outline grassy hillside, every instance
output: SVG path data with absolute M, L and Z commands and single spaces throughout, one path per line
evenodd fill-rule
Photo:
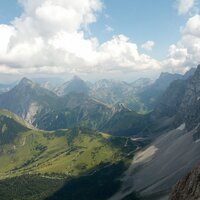
M 110 163 L 114 163 L 120 160 L 125 152 L 125 148 L 123 151 L 123 146 L 126 142 L 126 138 L 121 138 L 124 144 L 115 145 L 115 141 L 119 138 L 114 138 L 108 135 L 104 134 L 91 132 L 78 129 L 74 129 L 72 130 L 60 130 L 56 132 L 47 132 L 36 130 L 30 130 L 24 131 L 17 135 L 12 143 L 1 145 L 0 150 L 0 177 L 7 177 L 19 175 L 26 173 L 32 174 L 39 173 L 44 174 L 47 176 L 57 173 L 62 174 L 62 176 L 76 176 L 87 172 L 99 164 L 108 162 Z
M 96 132 L 80 128 L 52 131 L 51 132 L 34 129 L 20 118 L 10 112 L 4 111 L 0 111 L 0 182 L 0 197 L 7 200 L 15 198 L 15 199 L 40 200 L 47 198 L 54 199 L 55 194 L 57 199 L 63 199 L 62 194 L 69 200 L 75 198 L 72 196 L 77 194 L 81 195 L 85 191 L 91 195 L 91 200 L 94 196 L 103 192 L 104 195 L 98 199 L 110 196 L 119 188 L 120 182 L 117 178 L 121 175 L 126 168 L 135 150 L 145 144 L 138 142 L 133 142 L 130 138 L 122 137 L 114 137 L 104 133 Z M 78 189 L 72 194 L 64 191 L 70 191 L 71 186 Z M 49 187 L 44 186 L 49 184 Z M 12 189 L 14 187 L 19 189 Z
M 81 176 L 67 180 L 65 179 L 47 178 L 42 176 L 34 175 L 25 175 L 18 177 L 13 177 L 13 178 L 0 181 L 0 190 L 1 200 L 55 200 L 77 200 L 106 200 L 116 192 L 120 188 L 121 182 L 118 177 L 123 173 L 126 168 L 122 161 L 115 164 L 107 166 L 103 166 L 99 167 L 96 173 L 92 173 L 87 175 Z M 130 199 L 133 200 L 138 200 L 133 193 Z

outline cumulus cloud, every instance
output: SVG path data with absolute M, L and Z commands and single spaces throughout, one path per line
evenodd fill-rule
M 109 41 L 103 44 L 99 47 L 100 59 L 99 63 L 103 66 L 107 68 L 104 69 L 112 68 L 114 70 L 116 66 L 120 66 L 119 70 L 141 70 L 154 69 L 158 69 L 159 67 L 159 62 L 155 60 L 149 56 L 144 54 L 139 54 L 137 45 L 129 41 L 129 40 L 130 39 L 123 35 L 118 35 L 120 36 L 114 36 L 111 41 Z M 117 67 L 116 70 L 118 70 Z
M 23 14 L 19 17 L 12 21 L 10 25 L 0 24 L 0 36 L 1 40 L 0 51 L 0 74 L 36 74 L 40 73 L 59 74 L 63 74 L 67 72 L 74 73 L 99 73 L 134 72 L 144 70 L 160 70 L 182 72 L 191 67 L 193 67 L 199 63 L 200 59 L 200 14 L 189 18 L 185 26 L 181 32 L 181 38 L 177 43 L 170 45 L 166 59 L 159 61 L 151 57 L 147 53 L 143 54 L 138 50 L 138 46 L 123 34 L 113 36 L 108 42 L 100 43 L 96 37 L 88 37 L 86 33 L 89 25 L 97 20 L 97 13 L 102 11 L 103 5 L 101 0 L 56 0 L 19 0 L 24 8 Z M 147 51 L 151 51 L 155 45 L 154 41 L 147 41 L 141 47 Z
M 153 41 L 146 41 L 145 43 L 141 45 L 141 49 L 142 48 L 147 51 L 152 51 L 153 47 L 155 46 L 155 42 Z
M 195 0 L 177 0 L 177 8 L 179 15 L 187 14 L 194 6 L 195 4 Z
M 105 25 L 105 31 L 108 32 L 113 32 L 114 30 L 111 26 L 107 25 Z
M 175 71 L 183 71 L 186 69 L 196 66 L 200 61 L 200 15 L 195 15 L 188 20 L 185 26 L 182 31 L 182 35 L 180 40 L 177 43 L 170 46 L 169 51 L 168 57 L 167 59 L 163 61 L 163 66 L 167 68 L 169 68 L 169 67 Z
M 104 43 L 100 44 L 97 38 L 93 37 L 86 37 L 85 33 L 89 25 L 97 20 L 97 13 L 101 11 L 103 7 L 101 0 L 56 0 L 19 0 L 25 10 L 22 15 L 14 20 L 10 25 L 0 25 L 0 37 L 2 42 L 0 48 L 0 73 L 24 74 L 31 73 L 56 73 L 61 74 L 65 72 L 92 72 L 124 71 L 135 71 L 143 69 L 157 69 L 161 66 L 158 61 L 145 54 L 140 54 L 136 44 L 130 41 L 126 36 L 122 35 L 113 36 L 111 40 Z

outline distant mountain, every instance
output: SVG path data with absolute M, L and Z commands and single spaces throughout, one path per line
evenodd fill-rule
M 78 126 L 87 127 L 91 129 L 97 129 L 109 119 L 111 118 L 112 114 L 112 109 L 107 106 L 99 102 L 98 102 L 91 98 L 86 95 L 79 93 L 71 93 L 65 96 L 61 97 L 60 97 L 57 103 L 59 106 L 51 109 L 49 112 L 42 114 L 38 116 L 34 123 L 37 127 L 48 130 L 52 130 L 64 128 L 70 128 Z
M 110 107 L 95 100 L 86 95 L 72 93 L 60 98 L 59 101 L 60 109 L 53 109 L 46 114 L 42 114 L 35 119 L 34 125 L 42 129 L 49 130 L 53 130 L 67 128 L 79 127 L 83 127 L 101 131 L 109 133 L 113 135 L 125 136 L 130 135 L 135 135 L 139 134 L 144 127 L 146 122 L 144 117 L 132 111 L 122 104 L 118 104 L 113 107 Z
M 49 78 L 33 78 L 30 80 L 34 80 L 32 81 L 37 83 L 42 87 L 49 90 L 53 91 L 55 88 L 64 83 L 64 80 L 61 78 L 51 77 L 47 77 Z
M 194 74 L 196 70 L 196 68 L 192 68 L 186 72 L 183 76 L 183 79 L 187 79 L 194 75 Z
M 49 107 L 55 107 L 56 99 L 57 101 L 57 96 L 52 92 L 44 88 L 40 87 L 40 85 L 35 83 L 30 80 L 26 78 L 23 78 L 19 83 L 19 84 L 9 91 L 0 95 L 0 108 L 2 108 L 10 110 L 10 111 L 15 113 L 20 116 L 24 119 L 31 123 L 33 123 L 37 115 L 41 112 L 45 113 L 46 112 L 51 108 Z
M 162 73 L 161 73 L 159 77 L 154 83 L 154 87 L 158 90 L 165 90 L 170 84 L 171 83 L 175 80 L 182 79 L 183 76 L 180 74 L 173 74 L 165 72 L 164 72 Z
M 137 91 L 140 91 L 146 87 L 152 84 L 153 82 L 151 79 L 147 78 L 140 78 L 135 81 L 129 84 Z
M 155 109 L 154 113 L 159 116 L 171 117 L 175 116 L 175 124 L 186 123 L 186 127 L 189 131 L 190 130 L 194 129 L 198 124 L 200 120 L 200 116 L 199 112 L 200 106 L 199 102 L 200 92 L 200 65 L 199 65 L 196 70 L 193 76 L 190 76 L 188 79 L 184 80 L 180 80 L 173 82 L 162 96 L 158 105 Z
M 113 116 L 103 125 L 102 129 L 104 132 L 108 132 L 112 134 L 116 135 L 133 136 L 140 135 L 143 129 L 145 129 L 146 125 L 147 125 L 146 122 L 145 116 L 135 113 L 137 112 L 132 111 L 123 104 L 119 103 L 120 104 L 117 104 L 112 108 L 113 112 Z
M 167 73 L 161 73 L 161 75 L 159 77 L 153 84 L 149 85 L 141 90 L 138 91 L 137 94 L 141 102 L 145 105 L 145 109 L 148 110 L 153 110 L 159 101 L 159 100 L 165 91 L 173 81 L 178 80 L 185 80 L 194 74 L 195 71 L 193 67 L 192 69 L 185 73 L 184 75 Z
M 142 105 L 141 103 L 135 94 L 135 90 L 133 86 L 123 81 L 119 81 L 103 79 L 104 80 L 97 81 L 91 88 L 90 92 L 90 96 L 98 100 L 99 101 L 104 103 L 110 106 L 114 106 L 115 104 L 120 103 L 126 104 L 129 108 L 135 111 L 141 111 L 142 113 Z
M 55 88 L 54 92 L 59 96 L 63 96 L 68 94 L 71 93 L 79 93 L 88 94 L 89 92 L 89 88 L 86 82 L 85 82 L 77 76 L 74 76 L 73 79 L 67 82 L 56 88 Z
M 16 85 L 16 83 L 12 83 L 10 84 L 0 84 L 0 94 L 5 93 L 3 92 L 7 92 L 11 89 Z
M 119 109 L 113 108 L 94 99 L 86 94 L 80 93 L 70 93 L 67 95 L 59 97 L 55 94 L 47 89 L 43 88 L 38 84 L 26 78 L 23 78 L 18 85 L 8 92 L 0 95 L 0 108 L 7 109 L 17 114 L 27 121 L 35 126 L 35 127 L 46 130 L 52 130 L 69 128 L 80 127 L 84 127 L 100 131 L 105 130 L 109 133 L 120 135 L 127 134 L 135 134 L 138 131 L 134 130 L 135 124 L 140 118 L 136 120 L 137 116 L 133 111 L 128 110 L 129 116 L 129 126 L 127 127 L 127 122 L 126 124 L 122 123 L 123 117 L 122 112 L 119 113 Z M 115 123 L 118 124 L 119 129 L 109 126 L 109 122 L 113 121 L 113 118 L 115 118 Z M 129 132 L 127 133 L 126 131 L 127 128 Z M 132 132 L 130 132 L 131 127 Z M 121 115 L 121 117 L 117 117 Z M 117 115 L 114 114 L 118 113 Z M 117 122 L 122 121 L 119 123 Z
M 80 77 L 75 76 L 73 79 L 56 88 L 55 88 L 54 92 L 59 96 L 63 96 L 72 93 L 81 93 L 89 95 L 90 97 L 95 99 L 109 106 L 113 106 L 117 103 L 122 103 L 127 104 L 128 107 L 133 110 L 139 112 L 144 112 L 143 108 L 144 106 L 142 102 L 141 103 L 139 99 L 135 93 L 151 83 L 149 79 L 141 79 L 129 84 L 123 81 L 119 81 L 104 79 L 98 81 L 93 84 L 89 82 L 86 82 L 79 78 Z

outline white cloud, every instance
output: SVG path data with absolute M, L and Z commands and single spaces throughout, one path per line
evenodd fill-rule
M 30 73 L 52 73 L 62 74 L 65 72 L 101 72 L 105 73 L 110 71 L 133 71 L 157 69 L 161 66 L 159 62 L 147 55 L 139 53 L 137 45 L 131 42 L 126 36 L 122 35 L 114 36 L 110 41 L 100 44 L 97 38 L 86 38 L 85 31 L 90 24 L 95 22 L 97 12 L 101 11 L 103 7 L 101 0 L 53 0 L 19 0 L 24 8 L 24 12 L 20 17 L 15 19 L 10 25 L 0 25 L 0 37 L 3 42 L 0 47 L 0 73 L 7 73 L 25 74 Z M 107 30 L 111 31 L 111 27 L 107 27 Z
M 120 36 L 114 36 L 111 41 L 109 41 L 101 45 L 98 52 L 99 54 L 99 65 L 104 68 L 104 70 L 110 69 L 111 70 L 133 71 L 138 71 L 152 69 L 159 69 L 159 62 L 155 60 L 149 56 L 144 54 L 139 54 L 137 45 L 129 41 L 129 40 L 130 39 L 123 35 L 118 35 Z
M 141 49 L 142 48 L 147 51 L 152 51 L 153 47 L 155 46 L 155 42 L 153 41 L 146 41 L 145 43 L 141 45 Z
M 194 6 L 195 4 L 195 0 L 177 0 L 177 8 L 179 15 L 187 14 Z
M 178 71 L 184 71 L 189 68 L 194 67 L 199 64 L 200 60 L 200 15 L 195 15 L 188 20 L 182 32 L 182 36 L 180 40 L 177 43 L 170 46 L 169 51 L 168 57 L 167 59 L 163 61 L 163 66 L 166 68 L 171 68 L 171 70 Z
M 108 32 L 113 32 L 114 30 L 111 26 L 107 25 L 105 25 L 105 31 Z
M 196 37 L 200 37 L 200 15 L 196 15 L 192 17 L 187 21 L 187 22 L 185 27 L 182 32 L 185 35 L 192 35 Z

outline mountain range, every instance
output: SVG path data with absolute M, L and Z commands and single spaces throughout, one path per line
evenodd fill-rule
M 196 70 L 192 69 L 184 75 L 164 73 L 154 82 L 148 79 L 140 79 L 131 83 L 104 79 L 93 84 L 84 81 L 77 77 L 55 88 L 47 87 L 40 83 L 24 78 L 16 85 L 8 91 L 4 92 L 0 95 L 0 164 L 0 195 L 3 200 L 15 199 L 20 200 L 24 199 L 28 200 L 61 199 L 100 200 L 108 199 L 113 200 L 147 199 L 158 200 L 168 199 L 177 200 L 195 199 L 199 194 L 198 183 L 198 168 L 193 170 L 200 159 L 199 126 L 200 114 L 200 64 Z M 17 191 L 5 186 L 14 182 L 18 187 Z M 192 183 L 197 188 L 193 192 L 193 197 L 188 189 Z M 172 187 L 178 182 L 171 195 Z M 186 176 L 181 182 L 177 181 Z M 38 186 L 35 190 L 33 184 Z M 133 162 L 129 162 L 133 156 Z M 85 197 L 85 191 L 89 196 Z M 187 175 L 190 170 L 191 174 Z
M 153 142 L 146 148 L 136 154 L 130 167 L 127 171 L 123 179 L 123 184 L 121 190 L 116 193 L 111 200 L 118 199 L 122 199 L 133 192 L 139 192 L 143 199 L 147 199 L 158 200 L 167 199 L 171 196 L 172 199 L 179 199 L 192 200 L 200 196 L 198 184 L 199 184 L 197 175 L 198 173 L 197 169 L 187 176 L 187 173 L 197 165 L 200 159 L 199 150 L 200 152 L 200 145 L 199 140 L 200 136 L 199 131 L 199 98 L 200 64 L 194 74 L 186 79 L 179 79 L 171 83 L 160 99 L 153 112 L 148 115 L 151 129 L 155 131 L 149 135 L 154 135 Z M 173 191 L 172 196 L 170 193 L 174 185 L 184 176 L 186 176 L 183 180 L 179 182 Z M 190 186 L 194 184 L 196 187 Z
M 79 126 L 102 131 L 110 132 L 119 135 L 122 130 L 128 135 L 136 133 L 137 129 L 134 130 L 134 126 L 133 121 L 140 115 L 125 107 L 117 108 L 117 104 L 112 106 L 107 105 L 90 96 L 86 94 L 75 91 L 69 93 L 63 96 L 58 96 L 51 91 L 42 87 L 38 84 L 24 77 L 14 88 L 7 92 L 0 95 L 0 107 L 11 111 L 20 116 L 24 119 L 38 128 L 46 130 L 54 130 L 58 129 L 78 127 Z M 78 79 L 78 82 L 84 82 L 77 78 L 72 80 L 72 84 L 73 86 Z M 116 128 L 109 126 L 114 119 Z M 122 116 L 129 114 L 129 119 L 128 121 Z M 122 124 L 126 120 L 126 126 Z M 119 120 L 122 127 L 119 127 Z M 118 114 L 120 118 L 116 116 Z

